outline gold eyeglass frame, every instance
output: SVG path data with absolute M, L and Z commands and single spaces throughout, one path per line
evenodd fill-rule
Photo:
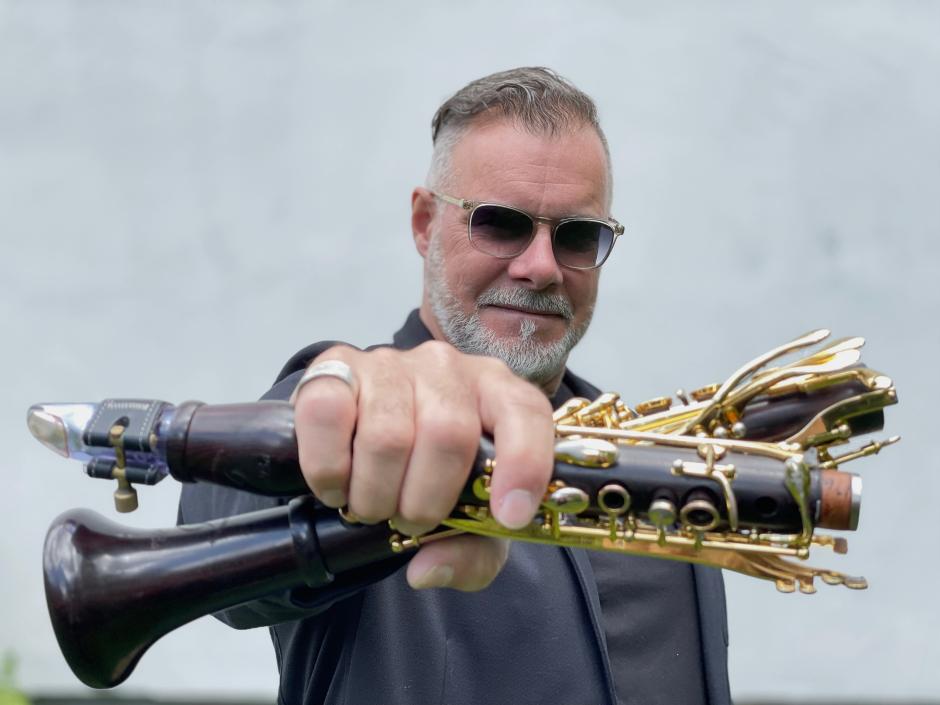
M 534 240 L 537 233 L 536 224 L 540 222 L 551 226 L 551 235 L 552 247 L 554 256 L 555 233 L 561 225 L 571 222 L 588 222 L 602 224 L 612 229 L 614 237 L 609 249 L 600 262 L 588 267 L 580 267 L 562 263 L 555 257 L 557 264 L 566 268 L 583 271 L 596 269 L 602 266 L 611 254 L 618 239 L 625 229 L 623 225 L 613 218 L 607 220 L 587 217 L 570 217 L 555 219 L 534 215 L 517 207 L 500 203 L 481 201 L 473 201 L 458 198 L 434 191 L 429 191 L 435 198 L 468 211 L 467 234 L 471 246 L 484 254 L 500 259 L 511 259 L 517 257 L 527 250 Z M 519 252 L 512 255 L 495 255 L 485 251 L 475 245 L 471 227 L 473 214 L 481 206 L 498 206 L 521 214 L 532 220 L 533 226 L 529 240 Z

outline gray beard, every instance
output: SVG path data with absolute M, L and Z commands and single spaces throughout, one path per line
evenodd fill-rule
M 475 310 L 469 314 L 463 312 L 456 297 L 448 287 L 444 273 L 444 260 L 440 243 L 441 233 L 434 233 L 429 244 L 427 259 L 427 272 L 428 296 L 431 309 L 447 340 L 459 350 L 467 354 L 482 355 L 499 358 L 516 374 L 538 385 L 544 384 L 561 375 L 571 349 L 581 340 L 589 324 L 594 307 L 580 326 L 570 325 L 573 316 L 573 308 L 566 296 L 518 288 L 508 289 L 492 288 L 481 293 L 475 303 Z M 532 318 L 523 318 L 517 338 L 500 338 L 484 325 L 479 314 L 481 308 L 488 305 L 508 306 L 563 316 L 569 324 L 562 338 L 549 344 L 536 341 L 537 324 Z

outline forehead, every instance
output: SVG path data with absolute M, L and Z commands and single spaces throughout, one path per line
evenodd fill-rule
M 574 214 L 607 215 L 608 172 L 606 154 L 597 132 L 591 126 L 582 126 L 552 134 L 531 132 L 512 122 L 501 120 L 492 120 L 471 126 L 452 149 L 451 164 L 456 195 L 462 198 L 508 203 L 549 216 Z

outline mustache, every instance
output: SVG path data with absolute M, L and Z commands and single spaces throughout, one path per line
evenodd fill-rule
M 571 320 L 574 314 L 573 307 L 569 300 L 563 294 L 552 294 L 520 288 L 513 289 L 490 289 L 482 293 L 476 300 L 477 310 L 486 305 L 506 306 L 529 310 L 534 312 L 561 316 L 567 320 Z

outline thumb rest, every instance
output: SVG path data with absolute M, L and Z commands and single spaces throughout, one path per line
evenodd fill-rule
M 421 545 L 464 532 L 558 545 L 657 557 L 710 565 L 773 581 L 782 592 L 815 592 L 815 578 L 857 589 L 867 587 L 866 580 L 803 564 L 814 545 L 846 553 L 847 541 L 816 529 L 855 530 L 859 516 L 862 478 L 838 468 L 899 440 L 896 436 L 835 455 L 831 451 L 854 437 L 883 428 L 883 408 L 898 401 L 891 379 L 860 364 L 861 337 L 833 341 L 796 361 L 771 367 L 782 357 L 824 341 L 829 332 L 818 329 L 741 366 L 725 383 L 638 404 L 632 410 L 614 393 L 592 400 L 572 399 L 555 412 L 556 466 L 535 520 L 520 531 L 503 528 L 489 512 L 489 482 L 496 463 L 491 442 L 485 438 L 457 506 L 437 530 L 418 537 L 402 535 L 393 524 L 362 526 L 350 512 L 329 510 L 310 498 L 298 466 L 292 407 L 284 401 L 212 406 L 190 401 L 177 407 L 153 400 L 108 400 L 100 404 L 44 404 L 31 407 L 27 422 L 35 437 L 55 452 L 83 461 L 90 476 L 118 481 L 115 499 L 119 512 L 134 509 L 138 501 L 134 484 L 155 484 L 168 474 L 183 482 L 211 482 L 291 501 L 285 506 L 174 529 L 140 530 L 119 526 L 88 510 L 67 511 L 50 527 L 43 555 L 47 602 L 59 645 L 75 675 L 92 687 L 111 687 L 125 680 L 149 646 L 166 633 L 198 617 L 288 589 L 313 587 L 328 605 L 332 595 L 385 577 Z

